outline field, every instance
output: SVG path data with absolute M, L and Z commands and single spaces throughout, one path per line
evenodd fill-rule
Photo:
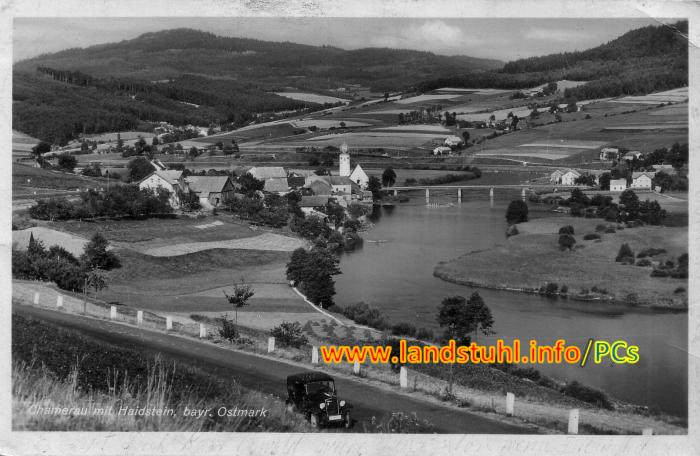
M 655 261 L 675 260 L 680 255 L 688 252 L 688 227 L 666 227 L 648 226 L 619 230 L 611 234 L 601 234 L 601 241 L 583 240 L 583 235 L 595 232 L 596 225 L 606 223 L 602 220 L 567 217 L 537 219 L 517 225 L 520 234 L 508 238 L 505 242 L 477 252 L 472 252 L 450 261 L 439 264 L 434 271 L 436 275 L 447 280 L 492 288 L 525 289 L 536 289 L 548 283 L 568 286 L 569 294 L 584 294 L 581 290 L 590 290 L 594 287 L 607 290 L 602 299 L 613 298 L 620 302 L 630 302 L 630 296 L 634 295 L 633 304 L 638 305 L 687 308 L 687 292 L 676 293 L 678 286 L 687 290 L 688 280 L 650 277 L 652 268 L 616 263 L 615 258 L 621 244 L 627 243 L 635 253 L 650 247 L 666 249 L 668 253 L 653 257 Z M 564 225 L 574 226 L 577 248 L 572 251 L 559 251 L 557 230 Z
M 12 231 L 12 242 L 21 250 L 27 249 L 30 237 L 32 234 L 35 240 L 43 242 L 44 246 L 48 248 L 54 245 L 60 245 L 78 258 L 83 253 L 84 247 L 89 239 L 82 237 L 40 226 L 35 227 L 22 230 Z
M 321 95 L 312 93 L 296 92 L 275 92 L 275 94 L 284 97 L 302 101 L 307 102 L 320 104 L 329 103 L 348 103 L 350 100 L 325 95 Z
M 614 100 L 614 102 L 619 103 L 644 104 L 649 104 L 656 105 L 660 103 L 680 103 L 688 101 L 688 87 L 680 88 L 662 92 L 654 93 L 642 96 L 632 96 L 624 97 Z
M 103 187 L 107 185 L 108 180 L 101 178 L 95 178 L 58 171 L 48 170 L 27 165 L 12 163 L 12 187 L 14 193 L 19 193 L 41 189 L 70 190 L 74 190 L 99 187 Z

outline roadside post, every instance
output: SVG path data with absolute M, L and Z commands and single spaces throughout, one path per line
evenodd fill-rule
M 172 330 L 173 328 L 173 326 L 172 317 L 168 316 L 166 318 L 166 330 Z
M 312 346 L 311 361 L 312 364 L 318 364 L 319 362 L 319 358 L 318 347 L 316 346 Z
M 57 298 L 56 305 L 58 309 L 62 309 L 63 307 L 63 297 L 62 295 L 58 295 Z
M 142 310 L 138 310 L 137 313 L 137 325 L 142 325 L 143 323 L 143 312 Z
M 506 415 L 509 416 L 513 416 L 514 414 L 514 403 L 515 397 L 514 393 L 507 392 L 506 397 Z
M 268 340 L 268 347 L 267 352 L 270 353 L 274 351 L 275 347 L 275 338 L 273 337 L 269 337 Z
M 408 387 L 407 369 L 405 366 L 401 366 L 400 371 L 400 386 L 403 390 L 404 389 Z
M 568 434 L 578 434 L 579 414 L 579 409 L 571 409 L 569 413 L 568 430 Z
M 353 370 L 353 374 L 357 376 L 361 375 L 360 374 L 360 368 L 361 370 L 360 364 L 358 360 L 356 360 L 354 361 Z
M 206 338 L 207 336 L 206 328 L 204 324 L 202 323 L 200 323 L 199 328 L 199 338 Z
M 110 309 L 110 318 L 111 320 L 115 320 L 117 317 L 117 310 L 115 306 L 111 306 Z
M 40 294 L 39 292 L 35 292 L 34 295 L 34 300 L 33 298 L 34 305 L 39 305 L 40 301 Z
M 653 428 L 644 428 L 642 431 L 642 435 L 653 435 Z

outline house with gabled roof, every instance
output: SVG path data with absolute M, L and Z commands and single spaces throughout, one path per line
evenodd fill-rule
M 640 189 L 652 189 L 652 182 L 657 172 L 632 172 L 632 180 L 629 188 Z
M 160 188 L 167 190 L 170 194 L 169 203 L 174 209 L 178 209 L 180 206 L 180 193 L 184 191 L 182 179 L 182 171 L 178 170 L 167 170 L 157 169 L 138 182 L 139 189 L 145 189 L 156 190 Z
M 189 176 L 183 180 L 187 185 L 189 191 L 196 194 L 202 207 L 207 208 L 213 208 L 218 206 L 233 197 L 235 189 L 234 185 L 229 176 Z
M 248 171 L 252 176 L 259 180 L 265 180 L 275 178 L 287 178 L 287 173 L 283 167 L 251 167 Z

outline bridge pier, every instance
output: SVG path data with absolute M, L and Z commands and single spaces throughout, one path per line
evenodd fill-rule
M 425 191 L 425 200 L 426 204 L 429 204 L 430 200 L 430 193 L 429 189 L 426 188 Z
M 527 189 L 523 188 L 521 194 L 521 198 L 524 202 L 526 199 L 526 190 Z
M 495 188 L 491 187 L 489 192 L 490 200 L 490 207 L 493 208 L 494 204 L 494 189 Z
M 462 203 L 462 190 L 460 187 L 457 191 L 457 195 L 458 203 Z

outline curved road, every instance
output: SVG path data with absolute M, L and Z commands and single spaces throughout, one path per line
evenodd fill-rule
M 282 362 L 249 354 L 224 349 L 212 344 L 100 320 L 33 307 L 13 304 L 13 312 L 43 320 L 78 331 L 100 340 L 120 346 L 127 346 L 142 351 L 161 354 L 225 377 L 234 377 L 244 386 L 282 398 L 286 397 L 286 377 L 291 374 L 309 370 Z M 415 412 L 419 419 L 426 419 L 435 425 L 437 431 L 441 433 L 467 434 L 480 433 L 529 433 L 531 430 L 495 421 L 464 411 L 443 407 L 362 383 L 337 377 L 336 384 L 340 398 L 347 400 L 354 405 L 353 413 L 355 420 L 364 421 L 374 416 L 380 417 L 390 412 Z

